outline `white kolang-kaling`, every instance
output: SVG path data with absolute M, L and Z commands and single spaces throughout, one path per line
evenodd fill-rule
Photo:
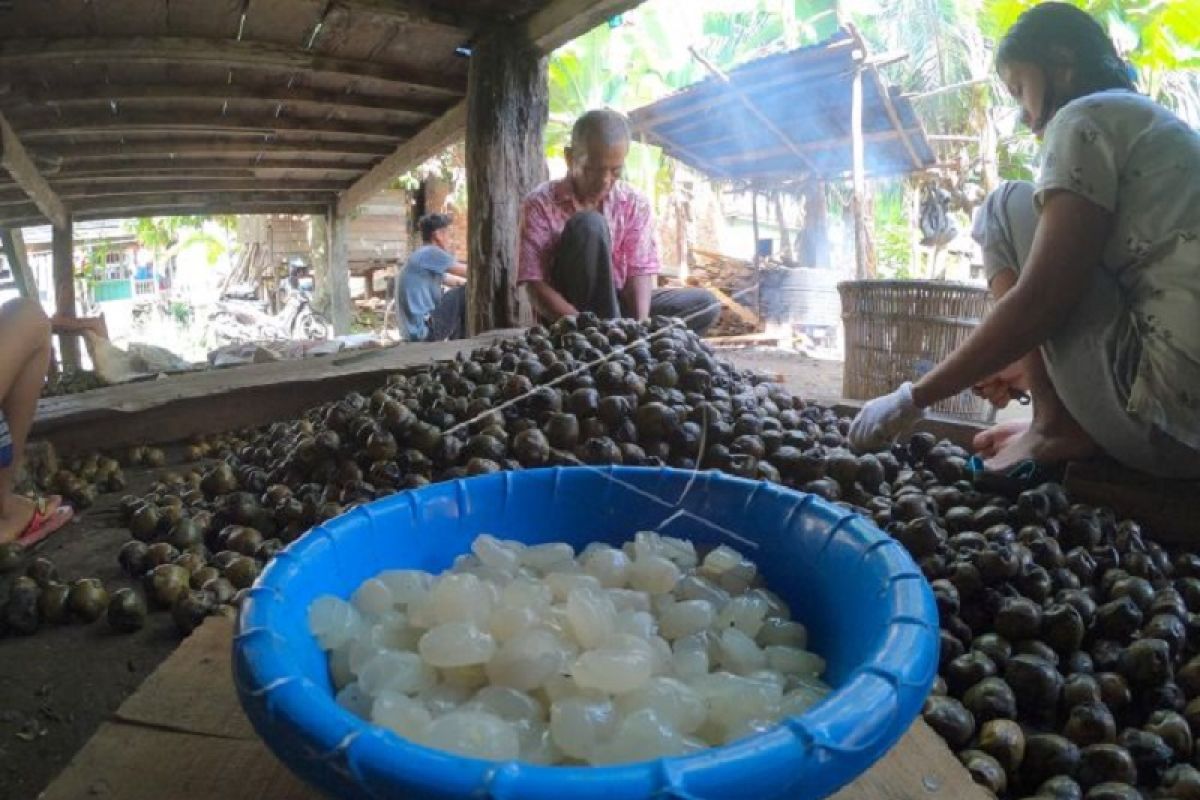
M 691 542 L 644 531 L 620 549 L 594 542 L 578 554 L 565 542 L 528 546 L 482 533 L 442 576 L 416 570 L 388 570 L 364 582 L 347 601 L 329 595 L 318 598 L 308 607 L 309 628 L 328 657 L 337 702 L 352 712 L 417 744 L 475 758 L 555 765 L 605 765 L 689 754 L 771 729 L 784 717 L 802 714 L 830 691 L 821 680 L 825 661 L 807 649 L 807 633 L 780 598 L 762 585 L 755 564 L 725 544 L 700 557 Z

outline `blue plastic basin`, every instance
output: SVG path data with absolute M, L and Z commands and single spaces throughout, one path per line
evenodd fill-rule
M 935 677 L 938 645 L 936 608 L 929 585 L 902 547 L 865 520 L 823 500 L 774 485 L 720 475 L 664 469 L 575 467 L 500 473 L 429 486 L 380 500 L 317 528 L 276 557 L 253 588 L 243 608 L 233 653 L 234 675 L 242 705 L 260 736 L 293 771 L 331 796 L 341 798 L 519 798 L 526 800 L 632 800 L 636 798 L 791 798 L 826 797 L 861 774 L 901 737 L 918 713 Z M 334 702 L 326 659 L 307 627 L 307 606 L 320 595 L 347 597 L 366 579 L 390 568 L 447 569 L 481 531 L 529 543 L 567 541 L 580 548 L 593 540 L 618 544 L 647 528 L 691 540 L 698 545 L 730 544 L 756 562 L 769 587 L 781 595 L 810 632 L 810 647 L 825 657 L 833 691 L 823 702 L 772 731 L 694 755 L 613 767 L 544 767 L 467 759 L 414 745 L 345 711 Z

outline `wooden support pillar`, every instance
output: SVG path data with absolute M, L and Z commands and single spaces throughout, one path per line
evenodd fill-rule
M 21 230 L 17 228 L 12 229 L 0 228 L 0 239 L 18 291 L 21 297 L 37 301 L 39 297 L 36 281 L 29 266 L 27 255 Z
M 752 263 L 757 267 L 760 260 L 759 252 L 760 230 L 758 215 L 758 207 L 757 203 L 758 195 L 756 190 L 751 189 L 751 216 L 753 241 L 752 258 Z
M 498 328 L 520 327 L 532 323 L 532 311 L 527 295 L 517 285 L 520 204 L 524 196 L 546 177 L 543 136 L 549 110 L 547 60 L 533 48 L 526 28 L 511 25 L 491 31 L 473 49 L 470 64 L 467 109 L 468 251 L 468 331 L 472 336 Z
M 336 207 L 331 207 L 327 213 L 327 222 L 328 242 L 325 274 L 325 290 L 329 306 L 328 314 L 336 335 L 344 335 L 350 333 L 353 314 L 349 288 L 348 253 L 348 218 L 345 214 L 339 213 Z
M 68 318 L 77 317 L 74 276 L 73 221 L 68 217 L 65 227 L 54 226 L 52 238 L 53 272 L 56 309 L 57 316 Z M 59 335 L 59 347 L 64 370 L 80 370 L 82 366 L 78 337 L 68 335 Z
M 862 68 L 854 73 L 852 85 L 851 124 L 852 148 L 852 210 L 855 232 L 856 278 L 860 280 L 870 277 L 870 259 L 868 235 L 866 225 L 864 204 L 865 200 L 865 166 L 862 115 L 863 94 L 862 87 Z

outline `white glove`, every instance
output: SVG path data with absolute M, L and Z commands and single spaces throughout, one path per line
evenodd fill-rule
M 888 447 L 900 436 L 909 432 L 916 423 L 926 415 L 925 410 L 916 407 L 913 401 L 911 382 L 906 382 L 893 392 L 874 399 L 865 404 L 851 425 L 848 436 L 852 447 L 859 452 L 877 451 Z

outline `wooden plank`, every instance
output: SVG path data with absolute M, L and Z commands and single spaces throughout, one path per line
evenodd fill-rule
M 870 261 L 865 216 L 865 164 L 863 130 L 863 95 L 862 78 L 863 68 L 855 70 L 851 85 L 851 130 L 852 152 L 852 212 L 855 234 L 856 277 L 861 280 L 870 277 L 869 265 Z
M 104 207 L 74 214 L 74 219 L 80 221 L 124 219 L 150 215 L 204 216 L 218 214 L 256 215 L 261 214 L 302 214 L 323 213 L 328 205 L 328 199 L 317 202 L 232 202 L 226 199 L 209 203 L 199 203 L 157 204 L 152 206 Z M 45 224 L 44 218 L 28 210 L 11 216 L 0 215 L 0 227 L 25 227 Z
M 304 108 L 319 106 L 323 111 L 336 110 L 385 111 L 431 120 L 445 111 L 446 101 L 442 99 L 363 93 L 356 91 L 337 91 L 272 84 L 139 84 L 83 83 L 45 87 L 23 86 L 2 98 L 5 106 L 20 105 L 35 108 L 42 106 L 65 107 L 103 103 L 148 100 L 251 100 L 273 105 L 279 104 Z
M 33 202 L 41 213 L 55 226 L 62 227 L 69 225 L 69 215 L 64 205 L 42 176 L 4 115 L 0 113 L 0 164 Z
M 703 341 L 711 346 L 716 347 L 756 346 L 777 345 L 781 343 L 783 339 L 777 334 L 759 333 L 724 336 L 705 337 Z
M 60 193 L 73 201 L 72 206 L 85 207 L 85 200 L 93 198 L 165 194 L 169 195 L 241 192 L 250 192 L 256 197 L 268 194 L 287 193 L 291 199 L 315 193 L 326 193 L 333 194 L 345 186 L 345 180 L 316 178 L 272 179 L 189 179 L 180 175 L 179 185 L 160 185 L 160 180 L 148 184 L 99 182 L 77 188 L 67 188 Z
M 525 24 L 524 37 L 542 54 L 548 54 L 615 16 L 638 7 L 645 0 L 555 0 L 531 16 Z
M 758 314 L 735 300 L 719 288 L 708 286 L 706 289 L 710 292 L 721 302 L 724 307 L 728 309 L 744 322 L 758 328 L 763 325 L 763 320 Z
M 45 800 L 219 800 L 322 800 L 324 796 L 299 780 L 258 741 L 215 738 L 117 723 L 104 723 L 68 766 L 38 799 Z
M 78 159 L 61 162 L 52 169 L 43 169 L 45 176 L 55 185 L 87 178 L 132 175 L 150 176 L 187 174 L 204 175 L 235 175 L 243 177 L 281 172 L 294 173 L 315 173 L 327 175 L 359 175 L 366 169 L 366 165 L 339 157 L 307 158 L 285 157 L 250 157 L 243 155 L 208 154 L 200 157 L 182 156 L 174 158 L 148 157 L 144 158 L 118 157 L 104 161 Z
M 35 278 L 29 267 L 27 252 L 24 243 L 22 232 L 19 228 L 0 228 L 0 239 L 14 282 L 21 297 L 36 300 L 40 298 Z
M 13 117 L 19 121 L 20 135 L 27 143 L 100 132 L 114 133 L 173 132 L 189 133 L 242 131 L 256 135 L 284 131 L 296 131 L 319 135 L 323 134 L 349 138 L 393 140 L 410 138 L 418 129 L 413 125 L 351 121 L 322 117 L 275 116 L 272 109 L 265 108 L 259 113 L 222 114 L 218 103 L 211 111 L 189 110 L 185 113 L 161 110 L 144 110 L 124 108 L 115 114 L 108 110 L 69 111 L 61 114 L 40 112 Z
M 53 278 L 55 294 L 56 315 L 66 318 L 75 318 L 77 314 L 74 279 L 73 222 L 69 216 L 64 226 L 54 226 L 52 233 Z M 81 370 L 81 356 L 78 338 L 72 335 L 59 335 L 59 349 L 64 369 Z
M 195 178 L 182 173 L 176 176 L 158 176 L 141 181 L 126 178 L 116 180 L 87 180 L 57 184 L 59 196 L 79 210 L 88 210 L 90 201 L 102 199 L 119 206 L 122 200 L 140 204 L 142 196 L 176 196 L 189 194 L 236 193 L 249 193 L 259 198 L 264 195 L 285 193 L 290 198 L 316 193 L 334 194 L 346 184 L 345 180 L 314 178 L 275 179 L 241 178 Z M 9 190 L 0 190 L 0 209 L 28 204 L 28 200 Z M 288 198 L 273 198 L 277 201 Z
M 222 738 L 255 741 L 258 736 L 242 712 L 238 702 L 230 668 L 230 652 L 233 629 L 232 621 L 221 617 L 211 617 L 181 643 L 178 649 L 151 674 L 114 714 L 113 721 Z
M 210 618 L 185 641 L 116 712 L 114 720 L 105 724 L 45 792 L 43 800 L 78 800 L 93 797 L 133 800 L 211 800 L 266 800 L 270 798 L 316 800 L 322 796 L 293 777 L 257 738 L 238 704 L 229 666 L 233 623 L 223 618 Z M 917 721 L 897 745 L 859 779 L 833 796 L 837 800 L 985 800 L 989 795 L 976 785 L 946 746 L 921 719 Z
M 104 388 L 80 394 L 41 399 L 33 427 L 32 438 L 48 440 L 60 451 L 75 452 L 182 440 L 190 436 L 217 433 L 292 418 L 314 405 L 339 398 L 351 391 L 368 391 L 379 386 L 389 373 L 450 358 L 518 332 L 509 329 L 470 339 L 437 343 L 409 343 L 375 351 L 181 374 L 165 379 Z
M 468 331 L 473 333 L 528 324 L 533 316 L 528 294 L 518 287 L 518 236 L 521 200 L 545 178 L 543 138 L 549 111 L 547 60 L 533 50 L 518 27 L 493 29 L 475 48 L 471 59 L 468 110 L 466 166 L 468 189 Z
M 332 140 L 307 137 L 302 139 L 284 132 L 274 141 L 249 140 L 235 131 L 219 135 L 174 137 L 168 140 L 130 138 L 114 142 L 67 144 L 46 141 L 35 149 L 37 160 L 67 163 L 89 162 L 170 156 L 185 156 L 254 157 L 266 153 L 288 158 L 327 155 L 364 159 L 386 155 L 394 151 L 394 147 L 385 143 L 359 140 Z
M 1064 485 L 1074 501 L 1112 508 L 1120 518 L 1136 519 L 1150 537 L 1162 543 L 1194 546 L 1200 542 L 1200 526 L 1196 521 L 1197 499 L 1200 495 L 1200 481 L 1168 480 L 1130 469 L 1108 459 L 1084 462 L 1072 462 L 1068 465 Z
M 994 796 L 975 783 L 941 738 L 919 718 L 895 747 L 852 784 L 834 795 L 832 800 L 967 800 L 988 800 Z
M 399 176 L 432 157 L 463 136 L 467 120 L 467 105 L 464 99 L 401 145 L 348 188 L 338 200 L 338 214 L 348 215 L 374 195 L 384 189 Z
M 316 52 L 259 42 L 181 37 L 73 38 L 66 37 L 58 39 L 8 39 L 0 53 L 0 67 L 9 69 L 32 68 L 48 63 L 103 64 L 202 65 L 292 73 L 301 72 L 333 77 L 373 79 L 442 95 L 461 96 L 466 92 L 466 76 L 445 70 L 415 69 L 406 65 L 367 60 L 333 58 Z

